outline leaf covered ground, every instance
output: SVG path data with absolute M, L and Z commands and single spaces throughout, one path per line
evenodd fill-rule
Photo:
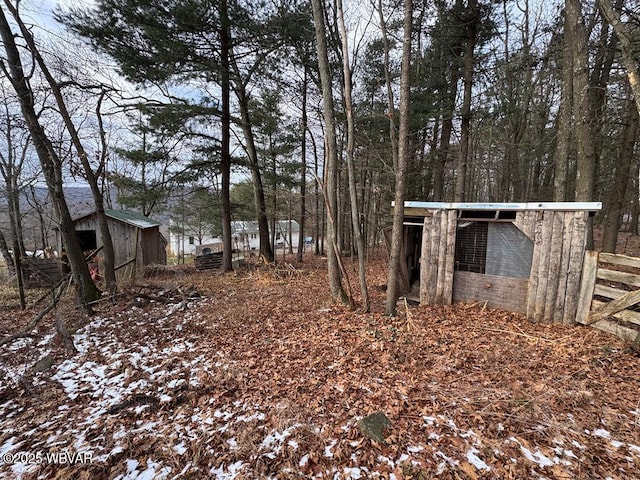
M 99 303 L 95 315 L 87 320 L 68 303 L 57 310 L 71 330 L 77 352 L 68 351 L 56 334 L 49 316 L 28 337 L 0 347 L 0 478 L 158 479 L 365 478 L 398 479 L 520 479 L 537 478 L 640 479 L 640 359 L 634 350 L 615 337 L 587 327 L 532 324 L 521 316 L 470 304 L 445 307 L 400 305 L 397 318 L 383 316 L 385 262 L 371 262 L 369 274 L 373 314 L 334 305 L 328 299 L 324 260 L 308 256 L 298 269 L 254 270 L 225 276 L 185 271 L 132 285 L 114 302 Z M 26 312 L 6 307 L 0 314 L 0 339 L 27 324 L 39 308 Z M 372 441 L 360 428 L 361 419 L 382 412 L 391 423 L 383 430 L 384 442 Z

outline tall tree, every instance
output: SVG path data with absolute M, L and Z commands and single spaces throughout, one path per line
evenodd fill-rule
M 460 150 L 459 160 L 456 169 L 456 183 L 454 197 L 454 201 L 461 202 L 465 200 L 466 176 L 467 168 L 470 158 L 471 126 L 471 104 L 473 89 L 474 65 L 475 59 L 474 52 L 477 40 L 477 32 L 481 17 L 480 10 L 477 0 L 469 0 L 467 7 L 463 12 L 463 21 L 466 26 L 466 37 L 464 59 L 464 72 L 463 76 L 464 82 L 462 110 L 461 111 L 461 127 Z
M 356 128 L 354 118 L 352 95 L 352 82 L 347 31 L 345 26 L 342 0 L 337 0 L 337 14 L 342 46 L 343 71 L 344 79 L 344 99 L 347 124 L 347 137 L 346 158 L 348 177 L 352 227 L 358 255 L 359 275 L 363 309 L 368 312 L 370 310 L 369 297 L 366 280 L 365 259 L 365 250 L 360 217 L 360 208 L 358 200 L 356 182 L 356 174 L 354 164 L 354 156 Z
M 230 70 L 231 30 L 228 13 L 228 0 L 220 0 L 220 80 L 222 106 L 221 123 L 221 142 L 222 206 L 222 224 L 223 256 L 221 268 L 224 273 L 232 270 L 232 255 L 231 208 L 230 192 L 232 159 L 230 146 L 231 134 L 231 116 L 230 95 L 231 91 Z
M 107 290 L 112 293 L 116 292 L 115 260 L 114 247 L 105 212 L 104 199 L 99 183 L 104 170 L 104 162 L 94 170 L 89 160 L 89 156 L 80 137 L 80 135 L 65 101 L 61 84 L 53 75 L 42 55 L 33 35 L 23 21 L 16 7 L 11 4 L 9 0 L 4 0 L 6 5 L 18 26 L 31 54 L 37 63 L 49 86 L 55 99 L 59 114 L 70 136 L 84 171 L 84 176 L 91 190 L 96 210 L 96 214 L 102 241 L 104 264 L 103 276 Z M 102 102 L 103 93 L 98 101 L 98 105 Z
M 619 230 L 622 224 L 622 220 L 624 209 L 624 203 L 630 181 L 630 176 L 635 147 L 638 141 L 638 133 L 640 130 L 640 121 L 637 106 L 633 101 L 629 101 L 628 116 L 623 130 L 622 143 L 617 161 L 614 170 L 614 181 L 606 202 L 606 215 L 604 225 L 602 251 L 607 252 L 616 253 L 616 248 Z
M 78 299 L 82 305 L 86 306 L 88 302 L 99 298 L 100 294 L 91 277 L 81 249 L 70 212 L 64 196 L 61 163 L 57 153 L 40 122 L 35 109 L 35 95 L 29 83 L 29 78 L 25 74 L 22 64 L 22 60 L 16 42 L 16 37 L 9 24 L 3 7 L 0 11 L 0 33 L 7 58 L 0 63 L 2 70 L 16 92 L 20 103 L 23 116 L 31 134 L 34 146 L 42 167 L 43 174 L 58 217 L 60 231 L 75 282 Z
M 329 284 L 332 296 L 335 301 L 345 302 L 348 298 L 343 287 L 339 259 L 337 228 L 336 222 L 337 208 L 337 183 L 338 149 L 336 137 L 335 116 L 335 109 L 333 99 L 333 92 L 325 26 L 325 13 L 321 0 L 312 0 L 313 14 L 316 36 L 316 43 L 319 71 L 322 89 L 323 116 L 325 124 L 325 183 L 324 187 L 328 218 L 327 225 L 327 239 L 330 245 L 327 251 Z
M 413 11 L 413 0 L 404 0 L 403 42 L 400 91 L 400 104 L 399 109 L 400 121 L 398 137 L 398 161 L 395 171 L 395 191 L 390 256 L 387 283 L 387 293 L 385 307 L 385 313 L 390 316 L 395 315 L 398 295 L 398 280 L 400 269 L 400 262 L 404 261 L 404 229 L 403 225 L 404 217 L 404 207 L 407 161 L 409 146 L 410 80 L 410 68 L 412 41 Z
M 640 111 L 640 74 L 639 65 L 635 56 L 637 51 L 633 48 L 634 40 L 630 28 L 623 22 L 619 13 L 613 6 L 611 0 L 598 0 L 597 3 L 607 21 L 612 27 L 618 37 L 623 55 L 623 60 L 634 96 L 639 113 Z M 635 17 L 637 22 L 638 16 L 637 11 Z

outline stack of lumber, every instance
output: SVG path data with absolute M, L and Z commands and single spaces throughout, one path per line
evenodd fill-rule
M 195 266 L 198 271 L 220 269 L 222 262 L 222 252 L 213 253 L 197 256 L 195 258 Z

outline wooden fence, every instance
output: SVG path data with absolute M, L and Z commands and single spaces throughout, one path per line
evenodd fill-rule
M 576 321 L 582 324 L 591 326 L 616 335 L 628 341 L 636 341 L 640 336 L 640 258 L 631 257 L 588 250 L 585 254 Z

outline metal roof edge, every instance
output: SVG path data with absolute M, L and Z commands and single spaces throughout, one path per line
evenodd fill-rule
M 602 202 L 535 202 L 513 203 L 466 203 L 444 202 L 432 202 L 404 201 L 404 208 L 417 208 L 447 210 L 498 210 L 527 211 L 546 210 L 569 211 L 598 211 L 602 209 Z M 392 201 L 392 206 L 396 203 Z

